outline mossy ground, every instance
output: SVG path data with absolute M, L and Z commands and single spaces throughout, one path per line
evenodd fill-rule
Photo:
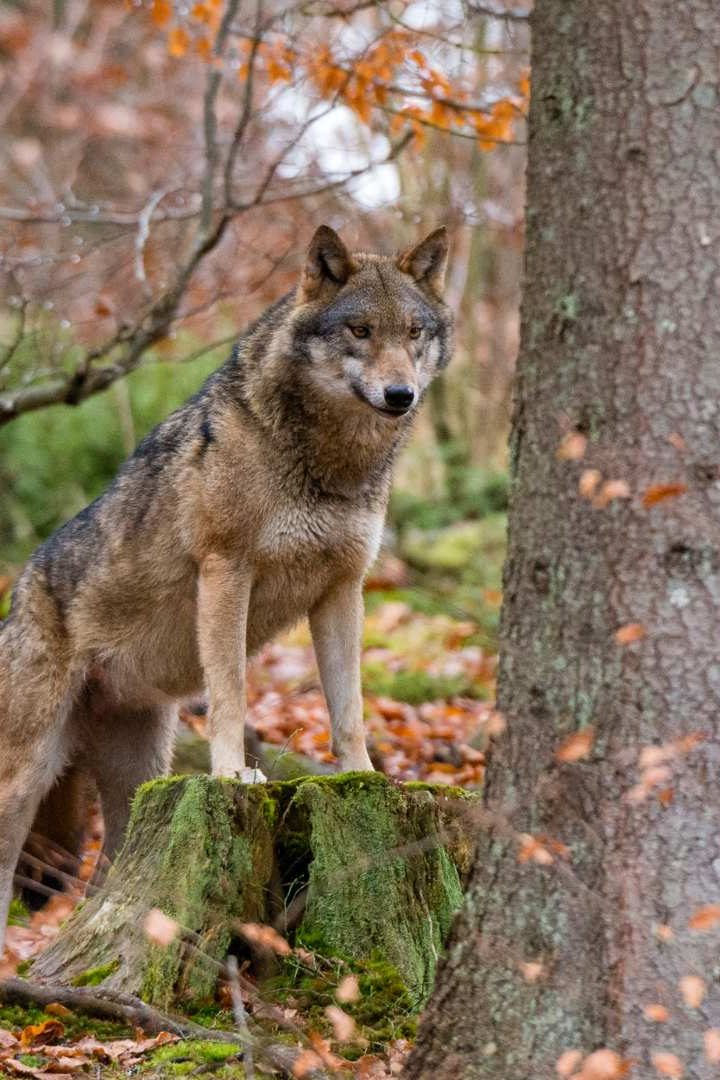
M 130 1026 L 77 1014 L 71 1012 L 69 1016 L 63 1016 L 61 1021 L 65 1029 L 65 1038 L 70 1041 L 77 1039 L 89 1034 L 100 1040 L 127 1038 L 134 1038 L 134 1031 Z M 17 1034 L 29 1025 L 37 1025 L 58 1018 L 39 1008 L 14 1005 L 0 1005 L 0 1028 L 12 1031 Z

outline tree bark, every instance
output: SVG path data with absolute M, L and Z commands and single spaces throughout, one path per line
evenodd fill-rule
M 466 902 L 454 930 L 406 1077 L 551 1078 L 564 1051 L 610 1049 L 639 1077 L 667 1075 L 703 1080 L 718 1074 L 703 1050 L 705 1032 L 720 1025 L 715 955 L 719 925 L 707 912 L 708 933 L 692 930 L 693 911 L 720 901 L 720 817 L 716 787 L 720 714 L 720 665 L 716 659 L 720 589 L 720 409 L 720 317 L 717 250 L 720 243 L 719 92 L 720 9 L 714 0 L 605 0 L 537 0 L 533 16 L 533 88 L 530 121 L 526 274 L 512 441 L 513 491 L 502 628 L 499 704 L 508 724 L 490 764 L 485 797 L 492 831 L 481 840 Z M 572 763 L 555 755 L 572 733 L 590 728 L 594 740 L 589 754 Z M 679 981 L 687 975 L 703 978 L 708 994 L 696 1009 Z M 592 468 L 602 473 L 592 498 L 579 492 L 580 476 Z M 667 1009 L 667 1022 L 652 1023 L 644 1012 L 652 1004 Z M 601 1075 L 575 1065 L 576 1077 Z M 584 474 L 585 492 L 597 477 Z

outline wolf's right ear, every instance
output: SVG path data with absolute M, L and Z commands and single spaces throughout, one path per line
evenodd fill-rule
M 410 275 L 419 284 L 426 284 L 438 294 L 442 293 L 447 265 L 449 247 L 447 230 L 444 226 L 433 232 L 420 243 L 399 258 L 398 265 L 401 271 Z
M 341 286 L 346 282 L 355 267 L 349 252 L 336 232 L 330 227 L 323 225 L 316 230 L 309 247 L 299 286 L 298 298 L 299 302 L 306 302 L 315 299 L 326 282 Z

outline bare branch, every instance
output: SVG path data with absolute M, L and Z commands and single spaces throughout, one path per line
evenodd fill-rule
M 224 171 L 224 195 L 226 207 L 230 207 L 233 203 L 232 192 L 232 184 L 235 165 L 238 152 L 242 144 L 252 116 L 252 110 L 255 68 L 259 47 L 262 41 L 262 0 L 257 0 L 255 26 L 255 32 L 252 39 L 248 61 L 248 68 L 244 91 L 242 109 L 233 136 Z
M 206 165 L 202 189 L 202 201 L 200 231 L 200 246 L 208 235 L 210 230 L 214 205 L 214 183 L 219 154 L 217 143 L 217 119 L 215 107 L 223 76 L 223 71 L 220 63 L 232 23 L 237 13 L 240 0 L 230 0 L 217 33 L 213 48 L 213 58 L 215 62 L 208 75 L 203 106 L 203 123 Z
M 83 210 L 67 208 L 60 211 L 46 212 L 29 210 L 22 208 L 0 206 L 0 219 L 31 224 L 50 224 L 55 225 L 71 223 L 102 225 L 114 225 L 125 227 L 138 228 L 142 211 L 127 211 L 123 210 L 99 211 L 92 209 Z M 154 222 L 181 221 L 196 218 L 200 211 L 196 208 L 169 208 L 160 215 L 155 215 Z
M 138 219 L 138 227 L 135 246 L 135 275 L 138 281 L 143 285 L 146 297 L 151 293 L 147 281 L 144 258 L 144 250 L 149 236 L 150 222 L 155 209 L 167 192 L 160 190 L 152 193 L 146 205 L 141 212 Z
M 228 955 L 226 962 L 226 969 L 229 981 L 234 1019 L 240 1036 L 244 1041 L 244 1051 L 243 1064 L 247 1080 L 255 1080 L 252 1039 L 249 1029 L 247 1015 L 243 1002 L 239 979 L 237 959 L 234 955 Z
M 181 269 L 173 285 L 152 305 L 143 322 L 135 327 L 122 326 L 112 339 L 88 353 L 74 373 L 39 386 L 33 386 L 0 395 L 0 426 L 20 415 L 56 403 L 76 405 L 102 390 L 137 367 L 147 349 L 165 336 L 178 310 L 188 284 L 199 264 L 218 245 L 232 217 L 254 208 L 299 199 L 314 197 L 341 188 L 378 165 L 394 161 L 412 139 L 412 133 L 408 132 L 391 147 L 391 151 L 383 160 L 349 171 L 339 178 L 301 191 L 294 190 L 266 199 L 262 197 L 223 211 L 212 231 L 196 245 L 189 259 Z M 101 367 L 93 367 L 94 362 L 115 352 L 120 354 L 114 362 Z

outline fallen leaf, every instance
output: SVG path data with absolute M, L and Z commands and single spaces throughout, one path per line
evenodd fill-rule
M 498 710 L 493 710 L 488 718 L 484 728 L 485 733 L 490 737 L 496 737 L 502 734 L 506 728 L 506 721 L 502 713 Z
M 705 1031 L 703 1036 L 705 1057 L 710 1063 L 720 1063 L 720 1029 L 712 1028 Z
M 354 975 L 346 975 L 339 983 L 335 993 L 337 1000 L 342 1003 L 349 1003 L 356 1002 L 360 996 L 359 979 Z
M 533 984 L 539 980 L 544 973 L 544 966 L 541 962 L 535 961 L 521 962 L 519 966 L 522 975 L 526 982 Z
M 576 461 L 582 459 L 586 451 L 588 439 L 579 432 L 570 432 L 564 436 L 557 448 L 556 453 L 557 460 L 571 460 Z
M 677 497 L 687 492 L 687 485 L 680 482 L 670 483 L 654 485 L 647 489 L 642 496 L 642 506 L 647 509 L 661 502 L 671 498 Z
M 618 644 L 623 645 L 627 645 L 640 640 L 646 636 L 646 629 L 642 623 L 629 623 L 619 627 L 615 634 L 615 639 Z
M 3 1067 L 9 1067 L 15 1075 L 34 1077 L 37 1080 L 66 1080 L 67 1073 L 52 1071 L 46 1071 L 44 1067 L 37 1067 L 29 1066 L 18 1060 L 13 1058 L 7 1058 L 3 1060 Z
M 583 1055 L 581 1051 L 576 1049 L 570 1049 L 563 1052 L 558 1059 L 556 1063 L 555 1070 L 559 1077 L 564 1078 L 568 1078 L 572 1075 L 582 1059 Z
M 689 929 L 703 931 L 713 928 L 720 919 L 720 904 L 711 904 L 699 908 L 693 913 L 688 922 Z
M 677 450 L 681 452 L 686 449 L 686 444 L 684 439 L 678 432 L 673 432 L 667 437 L 667 441 Z
M 69 1017 L 73 1015 L 72 1011 L 61 1003 L 55 1002 L 46 1006 L 44 1011 L 49 1014 L 56 1017 L 65 1018 Z
M 147 914 L 143 922 L 143 930 L 148 939 L 159 946 L 168 947 L 177 937 L 181 928 L 178 922 L 164 913 L 158 908 L 152 908 Z
M 519 839 L 520 845 L 520 849 L 518 853 L 518 862 L 523 863 L 528 861 L 532 861 L 542 865 L 551 865 L 554 861 L 554 857 L 546 847 L 530 834 L 520 834 Z
M 673 1080 L 679 1080 L 683 1076 L 684 1068 L 679 1058 L 674 1054 L 667 1052 L 659 1052 L 651 1055 L 652 1063 L 656 1070 L 659 1074 L 673 1078 Z
M 29 1025 L 22 1030 L 20 1038 L 21 1047 L 26 1048 L 39 1043 L 49 1043 L 60 1040 L 66 1032 L 64 1026 L 59 1020 L 51 1019 L 36 1025 Z
M 679 986 L 681 994 L 686 1005 L 690 1008 L 699 1008 L 705 996 L 706 991 L 706 987 L 702 978 L 692 975 L 688 975 L 682 977 L 679 981 Z
M 626 481 L 617 479 L 606 481 L 592 502 L 593 507 L 597 509 L 603 509 L 616 499 L 629 499 L 631 496 L 630 488 Z
M 581 496 L 587 499 L 591 499 L 594 495 L 602 479 L 602 475 L 600 471 L 596 469 L 584 469 L 580 476 L 578 484 L 578 489 Z
M 655 936 L 661 941 L 666 943 L 670 941 L 674 938 L 674 932 L 670 926 L 666 924 L 656 924 L 654 927 Z
M 643 1010 L 643 1015 L 647 1020 L 658 1023 L 665 1023 L 669 1018 L 669 1012 L 667 1008 L 660 1004 L 649 1004 Z
M 292 1069 L 293 1077 L 302 1078 L 322 1066 L 322 1059 L 313 1051 L 305 1049 L 301 1051 L 296 1058 L 293 1064 Z
M 556 760 L 563 763 L 571 763 L 587 757 L 592 748 L 594 740 L 594 727 L 586 727 L 570 735 L 560 746 L 555 753 Z
M 328 1005 L 325 1009 L 325 1013 L 333 1028 L 334 1034 L 337 1041 L 343 1043 L 349 1042 L 352 1038 L 355 1032 L 356 1025 L 354 1019 L 336 1005 Z
M 254 923 L 241 923 L 237 927 L 247 941 L 254 945 L 284 956 L 290 955 L 292 950 L 287 941 L 272 927 L 264 924 Z
M 628 1064 L 615 1052 L 609 1049 L 603 1048 L 592 1053 L 584 1060 L 580 1076 L 584 1080 L 615 1080 L 624 1076 L 628 1070 Z

